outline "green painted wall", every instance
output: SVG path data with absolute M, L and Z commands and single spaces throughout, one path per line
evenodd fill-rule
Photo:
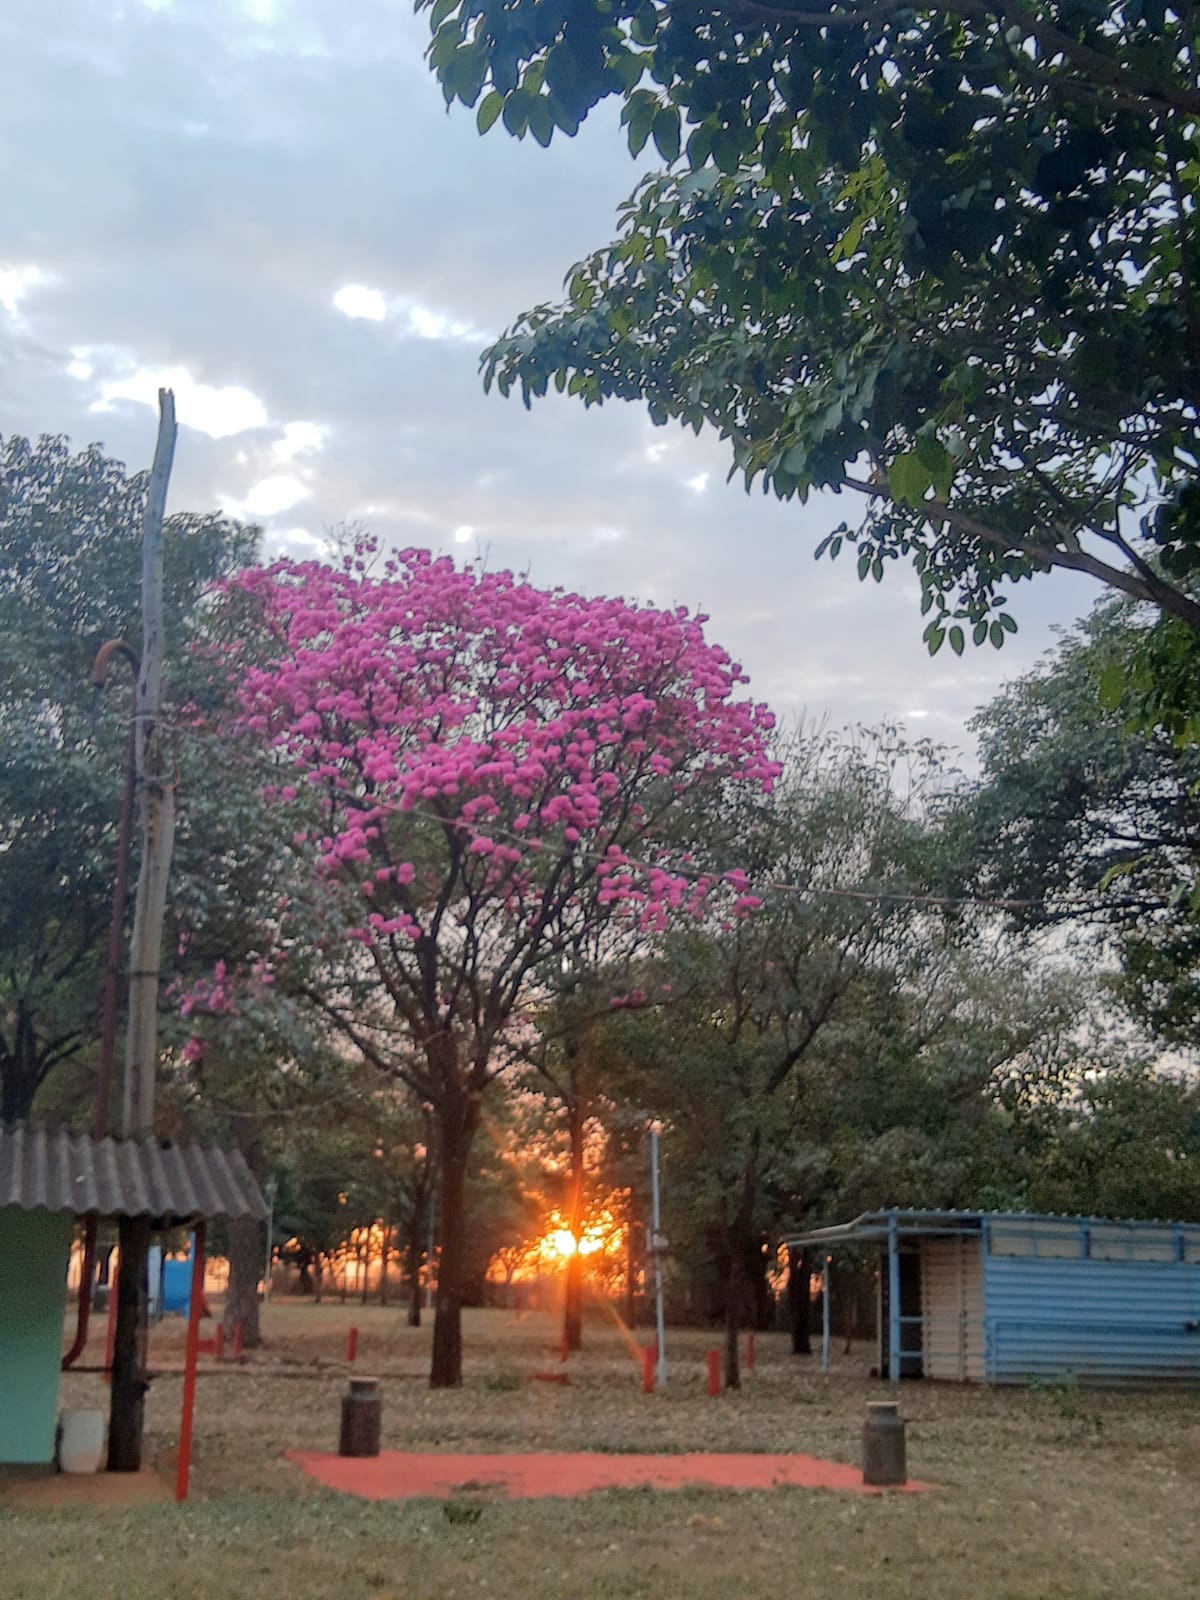
M 73 1224 L 70 1215 L 0 1208 L 0 1463 L 49 1463 L 53 1458 L 66 1295 L 66 1274 Z

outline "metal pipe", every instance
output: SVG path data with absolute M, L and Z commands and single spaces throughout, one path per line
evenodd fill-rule
M 901 1377 L 901 1328 L 900 1281 L 898 1243 L 898 1221 L 894 1212 L 888 1216 L 888 1276 L 889 1298 L 889 1348 L 888 1377 L 891 1382 L 898 1383 Z
M 823 1374 L 828 1374 L 830 1369 L 831 1333 L 830 1281 L 832 1257 L 829 1253 L 825 1255 L 822 1277 L 822 1354 L 821 1369 Z
M 111 1089 L 124 915 L 136 785 L 136 717 L 131 713 L 128 737 L 112 906 L 106 952 L 105 984 L 102 997 L 100 1045 L 92 1133 L 98 1141 L 108 1133 L 108 1107 Z M 86 1346 L 92 1301 L 95 1251 L 98 1219 L 90 1215 L 85 1222 L 84 1255 L 74 1340 L 62 1361 L 63 1370 L 72 1367 Z M 116 654 L 124 656 L 137 678 L 138 660 L 131 648 L 121 640 L 109 640 L 101 648 L 94 663 L 92 681 L 96 697 L 106 686 L 109 663 Z

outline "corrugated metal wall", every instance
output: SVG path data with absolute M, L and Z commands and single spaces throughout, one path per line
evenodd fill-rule
M 1091 1384 L 1167 1381 L 1200 1383 L 1200 1231 L 1167 1225 L 1096 1223 L 1046 1219 L 994 1219 L 985 1224 L 982 1266 L 986 1312 L 986 1378 L 995 1383 L 1074 1377 Z
M 923 1375 L 931 1379 L 983 1381 L 985 1374 L 984 1347 L 984 1296 L 980 1238 L 976 1232 L 956 1238 L 922 1240 L 921 1251 L 921 1287 L 923 1330 Z

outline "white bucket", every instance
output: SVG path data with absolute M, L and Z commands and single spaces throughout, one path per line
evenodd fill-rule
M 59 1428 L 58 1460 L 61 1472 L 75 1474 L 90 1474 L 98 1472 L 103 1457 L 105 1425 L 102 1411 L 80 1410 L 65 1410 L 61 1416 Z

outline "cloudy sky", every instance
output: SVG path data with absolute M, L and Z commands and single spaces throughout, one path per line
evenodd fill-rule
M 725 483 L 727 460 L 719 441 L 651 427 L 640 407 L 584 408 L 557 397 L 533 409 L 481 393 L 479 349 L 529 305 L 556 297 L 569 265 L 613 234 L 613 210 L 637 178 L 612 114 L 596 116 L 576 139 L 545 150 L 495 130 L 483 140 L 461 107 L 449 116 L 422 56 L 428 26 L 401 0 L 4 0 L 0 8 L 0 433 L 62 432 L 140 466 L 152 455 L 157 386 L 173 385 L 182 425 L 171 504 L 197 510 L 219 505 L 264 524 L 270 549 L 313 553 L 331 525 L 357 520 L 386 539 L 488 558 L 544 582 L 704 608 L 713 635 L 745 661 L 756 693 L 782 714 L 868 724 L 889 718 L 962 749 L 970 711 L 1048 647 L 1051 621 L 1082 612 L 1094 596 L 1085 579 L 1045 578 L 1017 593 L 1020 636 L 1003 650 L 929 659 L 921 643 L 915 578 L 899 569 L 882 587 L 858 585 L 852 564 L 813 563 L 814 541 L 857 507 L 833 498 L 787 507 Z

